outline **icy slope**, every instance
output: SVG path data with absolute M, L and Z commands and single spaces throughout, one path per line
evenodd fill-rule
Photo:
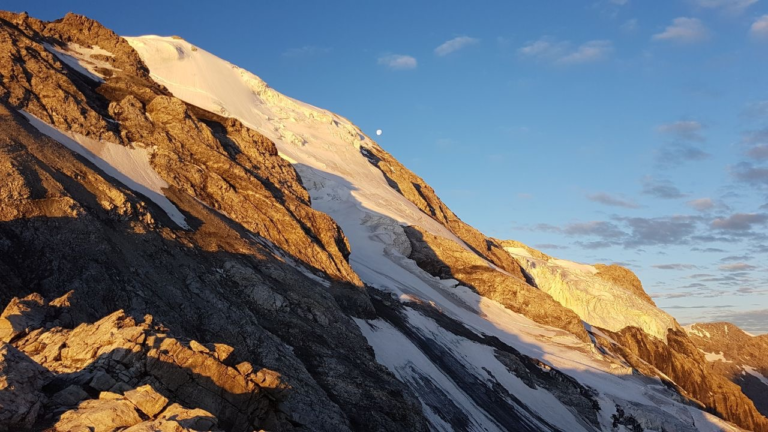
M 292 99 L 277 92 L 256 76 L 180 39 L 148 36 L 127 39 L 149 67 L 153 79 L 169 88 L 175 96 L 187 102 L 216 113 L 236 118 L 273 140 L 284 157 L 295 165 L 311 194 L 316 207 L 323 210 L 337 205 L 326 205 L 324 201 L 351 201 L 363 206 L 372 213 L 387 216 L 404 224 L 416 224 L 427 228 L 435 234 L 455 238 L 448 230 L 430 218 L 390 187 L 381 172 L 370 164 L 360 151 L 361 144 L 373 145 L 372 141 L 347 120 L 339 116 Z
M 356 321 L 376 352 L 377 360 L 414 389 L 435 430 L 610 430 L 618 405 L 649 428 L 673 430 L 722 430 L 725 424 L 696 409 L 678 402 L 678 396 L 652 378 L 634 376 L 625 363 L 599 353 L 594 347 L 561 330 L 544 327 L 452 281 L 433 278 L 407 257 L 410 246 L 401 225 L 419 225 L 432 233 L 461 243 L 455 236 L 390 187 L 383 175 L 361 154 L 360 147 L 377 145 L 346 119 L 279 94 L 254 75 L 179 39 L 150 36 L 128 39 L 150 69 L 152 77 L 184 101 L 239 120 L 272 139 L 285 159 L 294 164 L 310 194 L 314 207 L 329 214 L 341 225 L 351 244 L 351 265 L 365 282 L 402 300 L 404 317 L 399 328 L 384 320 Z M 501 364 L 494 348 L 449 331 L 410 305 L 417 303 L 430 305 L 476 334 L 492 338 L 571 376 L 594 391 L 600 410 L 595 412 L 597 424 L 590 423 L 590 413 L 577 412 L 565 402 L 540 389 L 522 386 L 515 372 Z M 509 396 L 519 394 L 522 404 Z M 500 412 L 498 403 L 509 408 Z
M 522 248 L 507 247 L 507 252 L 517 259 L 534 280 L 538 288 L 548 293 L 562 305 L 573 310 L 587 323 L 616 332 L 628 326 L 635 326 L 660 339 L 665 340 L 668 329 L 678 327 L 673 317 L 626 289 L 596 276 L 597 270 L 594 266 L 556 259 L 542 259 L 533 257 L 530 252 Z

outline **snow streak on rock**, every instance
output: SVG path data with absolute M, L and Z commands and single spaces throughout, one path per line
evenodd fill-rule
M 184 216 L 178 209 L 164 194 L 162 189 L 169 186 L 150 165 L 151 149 L 135 146 L 131 148 L 108 142 L 95 140 L 76 133 L 60 131 L 28 113 L 22 111 L 22 113 L 38 131 L 57 141 L 66 147 L 88 160 L 109 175 L 133 190 L 147 197 L 164 210 L 175 223 L 185 229 L 189 228 Z

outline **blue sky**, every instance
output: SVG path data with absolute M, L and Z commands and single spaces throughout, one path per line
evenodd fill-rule
M 768 332 L 768 117 L 768 0 L 673 0 L 660 2 L 617 0 L 516 2 L 386 1 L 149 2 L 25 1 L 5 0 L 2 7 L 50 20 L 71 11 L 91 16 L 122 35 L 177 35 L 254 73 L 285 94 L 344 115 L 372 135 L 377 128 L 384 131 L 379 143 L 433 186 L 457 215 L 491 236 L 521 240 L 555 256 L 585 262 L 621 262 L 634 269 L 658 304 L 684 322 L 728 319 L 753 332 Z

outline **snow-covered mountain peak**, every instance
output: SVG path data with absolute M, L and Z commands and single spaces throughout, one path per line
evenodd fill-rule
M 184 40 L 173 37 L 146 36 L 127 39 L 150 69 L 152 78 L 164 85 L 177 97 L 189 103 L 219 114 L 237 119 L 271 139 L 285 158 L 292 162 L 301 175 L 317 209 L 328 212 L 332 208 L 327 202 L 351 201 L 375 213 L 389 217 L 402 224 L 415 224 L 423 226 L 436 235 L 459 240 L 444 227 L 425 215 L 389 185 L 380 170 L 373 166 L 360 151 L 361 147 L 377 145 L 358 128 L 342 117 L 283 95 L 271 88 L 257 76 L 190 44 Z

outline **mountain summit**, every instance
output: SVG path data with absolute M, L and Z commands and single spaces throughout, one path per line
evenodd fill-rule
M 518 242 L 490 238 L 459 219 L 427 185 L 346 118 L 280 94 L 255 75 L 177 37 L 121 37 L 93 20 L 73 14 L 52 22 L 0 11 L 0 281 L 0 341 L 0 430 L 178 431 L 182 430 L 369 431 L 465 430 L 470 431 L 768 431 L 764 395 L 768 388 L 768 369 L 752 357 L 764 351 L 761 338 L 752 352 L 703 335 L 720 334 L 700 325 L 685 329 L 652 302 L 635 275 L 624 267 L 581 264 L 552 257 Z M 713 354 L 738 363 L 736 370 L 713 361 Z M 728 323 L 728 332 L 753 339 Z M 752 378 L 733 379 L 741 370 Z

